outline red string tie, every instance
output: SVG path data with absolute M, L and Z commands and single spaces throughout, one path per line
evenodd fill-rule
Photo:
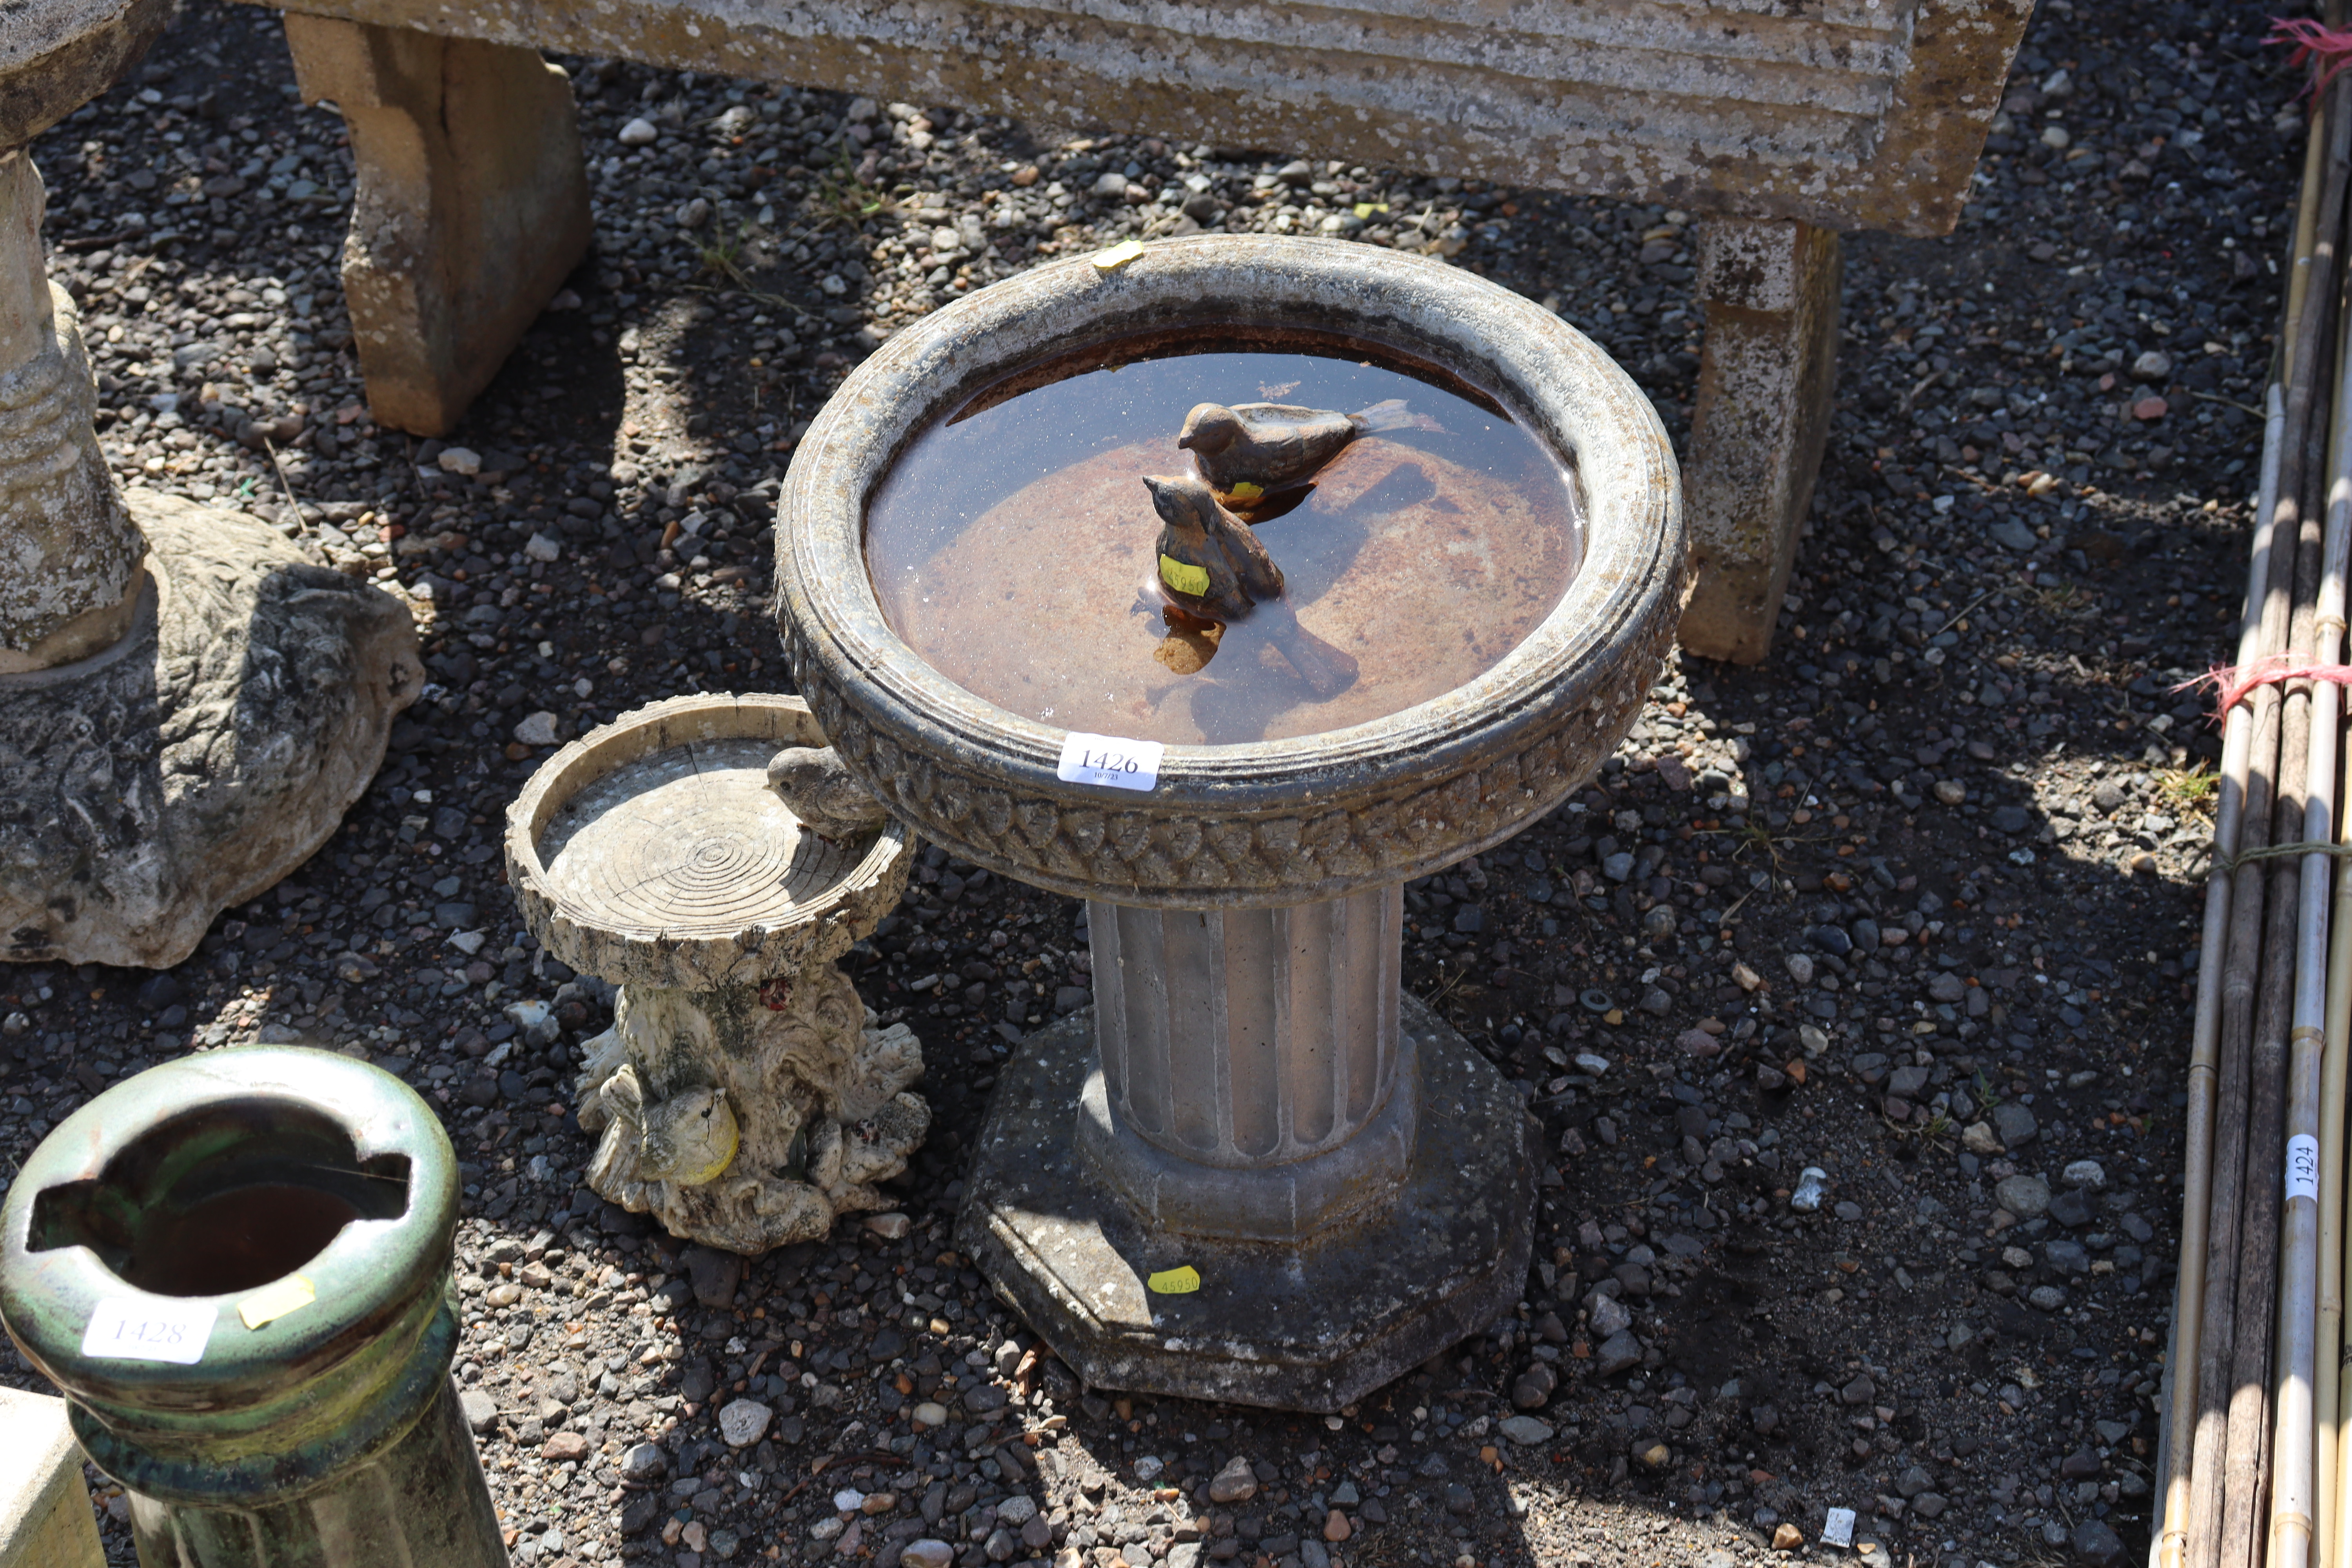
M 2210 684 L 2217 689 L 2215 714 L 2222 717 L 2260 686 L 2305 679 L 2329 682 L 2341 687 L 2352 687 L 2352 665 L 2296 663 L 2291 655 L 2271 655 L 2244 667 L 2214 666 L 2207 674 L 2179 684 L 2172 689 L 2178 692 Z
M 2296 67 L 2309 62 L 2315 70 L 2310 91 L 2314 99 L 2348 65 L 2352 65 L 2352 29 L 2331 29 L 2314 18 L 2301 17 L 2289 19 L 2273 18 L 2273 28 L 2264 42 L 2294 46 L 2289 63 Z

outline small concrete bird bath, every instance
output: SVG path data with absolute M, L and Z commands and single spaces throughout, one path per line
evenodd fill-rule
M 1647 399 L 1587 338 L 1521 298 L 1447 266 L 1363 247 L 1268 237 L 1213 237 L 1169 242 L 1111 271 L 1077 259 L 991 287 L 894 337 L 845 384 L 802 444 L 779 511 L 779 616 L 801 690 L 849 766 L 921 834 L 990 869 L 1087 900 L 1097 1006 L 1029 1037 L 1000 1085 L 970 1181 L 960 1234 L 982 1269 L 1075 1370 L 1097 1385 L 1334 1411 L 1508 1310 L 1524 1287 L 1534 1207 L 1525 1113 L 1502 1077 L 1432 1011 L 1401 992 L 1402 883 L 1508 838 L 1581 784 L 1624 736 L 1671 647 L 1686 572 L 1675 468 Z M 891 631 L 862 554 L 868 504 L 916 436 L 1013 377 L 1141 337 L 1187 333 L 1367 344 L 1477 391 L 1538 437 L 1570 476 L 1581 517 L 1579 564 L 1562 596 L 1500 660 L 1455 689 L 1364 721 L 1240 745 L 1167 745 L 1148 790 L 1065 780 L 1066 731 L 988 703 L 943 676 Z
M 540 769 L 509 810 L 506 849 L 509 879 L 531 931 L 567 965 L 621 984 L 613 1028 L 589 1043 L 578 1096 L 582 1129 L 601 1135 L 586 1180 L 606 1200 L 654 1215 L 675 1235 L 747 1254 L 827 1235 L 836 1213 L 885 1206 L 873 1184 L 898 1173 L 928 1129 L 929 1109 L 907 1089 L 923 1071 L 919 1042 L 904 1026 L 876 1029 L 836 960 L 898 903 L 911 863 L 911 836 L 893 822 L 865 843 L 833 844 L 803 829 L 765 782 L 768 759 L 782 747 L 826 743 L 803 702 L 793 697 L 677 697 L 634 711 L 566 746 Z

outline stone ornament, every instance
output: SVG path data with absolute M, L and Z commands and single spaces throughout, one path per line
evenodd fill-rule
M 258 895 L 319 850 L 381 765 L 391 723 L 424 684 L 407 609 L 369 584 L 312 563 L 269 528 L 246 516 L 134 489 L 129 510 L 149 548 L 143 583 L 130 631 L 94 656 L 47 669 L 0 676 L 0 921 L 7 958 L 169 968 L 194 951 L 217 911 Z
M 117 491 L 91 426 L 96 394 L 71 300 L 45 278 L 40 237 L 44 188 L 22 142 L 102 90 L 168 20 L 171 5 L 144 0 L 16 0 L 0 26 L 0 924 L 7 960 L 170 967 L 194 952 L 217 910 L 257 895 L 320 849 L 381 764 L 394 716 L 415 700 L 424 681 L 407 608 L 373 586 L 315 564 L 273 531 L 245 516 L 142 490 Z
M 908 1089 L 924 1070 L 919 1040 L 904 1025 L 879 1027 L 835 962 L 898 903 L 912 865 L 913 837 L 891 820 L 862 841 L 830 841 L 803 827 L 768 783 L 768 763 L 780 749 L 827 743 L 805 704 L 795 697 L 759 695 L 677 697 L 635 710 L 564 748 L 541 768 L 509 808 L 506 838 L 508 874 L 530 931 L 567 965 L 621 984 L 613 1027 L 589 1043 L 577 1092 L 580 1126 L 600 1138 L 586 1179 L 608 1201 L 656 1216 L 674 1235 L 746 1254 L 827 1235 L 836 1215 L 887 1206 L 873 1184 L 898 1173 L 929 1129 L 929 1108 Z
M 781 627 L 797 684 L 850 768 L 928 839 L 994 871 L 1076 897 L 1175 908 L 1276 906 L 1327 898 L 1433 871 L 1502 841 L 1559 803 L 1614 750 L 1673 644 L 1687 573 L 1675 456 L 1649 402 L 1591 340 L 1538 305 L 1434 260 L 1272 236 L 1209 236 L 1165 242 L 1108 275 L 1079 258 L 997 283 L 897 334 L 861 366 L 856 386 L 828 402 L 799 449 L 780 500 L 777 564 Z M 1520 646 L 1487 673 L 1433 701 L 1348 730 L 1239 746 L 1169 746 L 1154 792 L 1126 800 L 1056 776 L 1063 731 L 986 703 L 916 659 L 885 622 L 861 556 L 864 498 L 916 430 L 1011 371 L 1103 340 L 1205 318 L 1244 325 L 1255 321 L 1370 338 L 1424 359 L 1495 395 L 1517 419 L 1570 458 L 1585 515 L 1585 558 L 1561 602 Z

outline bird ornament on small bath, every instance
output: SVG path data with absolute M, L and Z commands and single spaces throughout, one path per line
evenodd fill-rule
M 1412 414 L 1403 399 L 1389 399 L 1352 414 L 1268 403 L 1225 405 L 1203 403 L 1188 413 L 1176 444 L 1192 454 L 1199 473 L 1226 504 L 1249 510 L 1267 497 L 1305 484 L 1357 438 L 1366 434 L 1411 428 L 1436 429 L 1435 421 Z
M 768 784 L 805 829 L 829 843 L 838 845 L 866 837 L 883 825 L 887 816 L 880 802 L 845 767 L 834 747 L 793 746 L 776 752 L 767 766 Z
M 1301 626 L 1285 594 L 1283 574 L 1247 523 L 1223 507 L 1202 478 L 1185 475 L 1143 478 L 1162 526 L 1158 541 L 1156 582 L 1164 597 L 1192 618 L 1222 625 L 1254 617 L 1318 700 L 1333 697 L 1355 683 L 1359 671 L 1355 658 Z

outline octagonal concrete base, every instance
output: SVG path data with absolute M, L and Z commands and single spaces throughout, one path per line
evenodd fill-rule
M 1418 1064 L 1419 1121 L 1406 1181 L 1392 1196 L 1297 1245 L 1230 1241 L 1148 1228 L 1085 1165 L 1076 1140 L 1080 1094 L 1096 1063 L 1094 1011 L 1082 1011 L 1026 1039 L 999 1084 L 974 1161 L 958 1232 L 961 1246 L 1020 1314 L 1089 1385 L 1320 1413 L 1336 1412 L 1506 1313 L 1520 1298 L 1528 1264 L 1535 1196 L 1524 1110 L 1500 1074 L 1425 1005 L 1405 995 L 1400 1017 Z M 1189 1266 L 1201 1277 L 1197 1292 L 1162 1295 L 1146 1288 L 1150 1275 Z

